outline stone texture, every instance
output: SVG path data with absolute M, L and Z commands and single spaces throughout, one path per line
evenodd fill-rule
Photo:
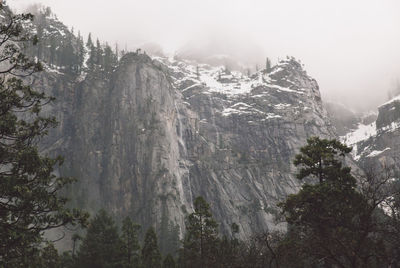
M 277 202 L 300 189 L 294 175 L 296 171 L 292 164 L 293 157 L 309 136 L 335 137 L 334 131 L 324 110 L 316 81 L 308 76 L 296 60 L 289 59 L 276 65 L 269 75 L 262 71 L 248 77 L 225 77 L 224 84 L 250 83 L 251 87 L 247 92 L 239 94 L 228 94 L 211 89 L 201 76 L 196 79 L 196 67 L 185 62 L 170 62 L 166 59 L 152 59 L 146 55 L 126 54 L 111 78 L 88 75 L 81 82 L 61 74 L 47 73 L 41 75 L 37 85 L 50 89 L 59 100 L 46 110 L 56 116 L 61 124 L 43 143 L 44 152 L 63 154 L 67 160 L 60 170 L 61 174 L 74 176 L 80 180 L 67 191 L 74 204 L 94 212 L 100 208 L 108 208 L 118 219 L 128 215 L 144 226 L 152 224 L 166 237 L 171 228 L 165 226 L 178 226 L 180 235 L 184 233 L 184 217 L 193 210 L 192 202 L 195 197 L 201 195 L 211 204 L 212 210 L 224 233 L 229 233 L 231 223 L 236 222 L 240 227 L 240 236 L 244 239 L 257 232 L 272 228 L 285 228 L 274 224 Z M 202 66 L 201 71 L 217 76 L 210 67 Z

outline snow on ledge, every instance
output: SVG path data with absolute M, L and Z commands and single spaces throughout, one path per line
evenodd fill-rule
M 352 132 L 348 133 L 344 136 L 341 137 L 341 140 L 348 145 L 353 145 L 361 141 L 367 140 L 369 138 L 376 135 L 377 133 L 376 126 L 376 122 L 373 122 L 372 124 L 366 125 L 360 123 L 357 128 L 357 129 Z
M 391 149 L 392 148 L 389 147 L 385 148 L 385 149 L 381 151 L 375 150 L 371 152 L 371 153 L 366 156 L 367 157 L 374 157 L 379 155 L 386 151 Z

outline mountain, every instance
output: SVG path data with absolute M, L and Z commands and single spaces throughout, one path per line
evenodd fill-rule
M 60 123 L 41 143 L 42 153 L 65 156 L 65 162 L 58 172 L 62 175 L 76 177 L 79 181 L 65 191 L 74 205 L 85 208 L 92 212 L 104 207 L 118 219 L 128 215 L 143 226 L 153 225 L 160 232 L 163 252 L 171 250 L 169 242 L 177 239 L 185 232 L 185 216 L 193 212 L 193 199 L 201 194 L 211 205 L 212 211 L 224 234 L 229 234 L 231 223 L 239 224 L 240 238 L 245 239 L 255 233 L 286 226 L 274 222 L 278 202 L 299 189 L 300 185 L 295 177 L 296 169 L 292 163 L 294 156 L 310 136 L 336 137 L 336 132 L 323 105 L 317 82 L 307 74 L 302 65 L 294 58 L 283 59 L 269 70 L 262 70 L 250 75 L 181 58 L 153 57 L 139 51 L 118 57 L 118 53 L 106 54 L 110 47 L 90 44 L 86 48 L 86 56 L 82 63 L 82 40 L 66 28 L 58 29 L 58 19 L 45 15 L 40 23 L 45 40 L 51 40 L 50 28 L 61 34 L 57 46 L 45 45 L 39 55 L 35 49 L 27 51 L 46 63 L 46 71 L 31 78 L 31 84 L 58 98 L 55 102 L 46 106 L 44 113 L 55 116 Z M 65 51 L 69 51 L 74 60 L 68 62 Z M 51 46 L 57 58 L 51 62 Z M 39 27 L 37 20 L 31 27 Z
M 51 113 L 57 115 L 61 127 L 48 138 L 46 150 L 65 155 L 66 161 L 61 173 L 79 178 L 78 182 L 70 192 L 77 205 L 94 210 L 104 207 L 121 217 L 129 214 L 142 225 L 152 224 L 163 230 L 177 225 L 183 234 L 185 216 L 193 210 L 192 201 L 198 195 L 204 196 L 212 205 L 214 216 L 220 221 L 225 232 L 229 232 L 231 223 L 239 223 L 242 239 L 254 233 L 274 227 L 273 218 L 276 208 L 276 203 L 297 190 L 299 185 L 294 175 L 295 169 L 291 163 L 293 158 L 308 136 L 334 137 L 334 129 L 330 124 L 322 104 L 316 81 L 308 76 L 296 60 L 288 59 L 274 66 L 271 73 L 259 72 L 249 77 L 236 72 L 228 73 L 224 70 L 206 65 L 195 66 L 187 62 L 158 58 L 153 59 L 143 54 L 129 53 L 122 58 L 117 68 L 109 79 L 88 75 L 81 81 L 71 81 L 67 74 L 47 73 L 40 78 L 40 85 L 50 89 L 57 99 Z
M 353 146 L 354 158 L 364 170 L 376 170 L 377 174 L 385 169 L 389 169 L 393 174 L 394 177 L 400 177 L 400 166 L 399 162 L 400 150 L 400 96 L 397 96 L 378 107 L 378 112 L 377 119 L 371 122 L 360 123 L 357 128 L 351 131 L 342 137 L 343 141 Z

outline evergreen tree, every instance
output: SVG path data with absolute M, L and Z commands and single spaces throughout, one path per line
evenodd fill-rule
M 99 66 L 97 67 L 101 69 L 104 65 L 103 49 L 98 38 L 96 42 L 96 46 L 95 51 L 96 49 L 95 63 Z
M 142 259 L 142 266 L 148 268 L 160 268 L 161 266 L 161 255 L 158 247 L 157 238 L 154 228 L 150 227 L 147 231 L 145 235 L 145 238 L 142 250 L 141 261 Z
M 183 244 L 183 257 L 184 267 L 211 267 L 215 265 L 218 242 L 218 231 L 217 229 L 218 225 L 211 215 L 210 206 L 202 197 L 197 197 L 194 202 L 194 206 L 195 212 L 188 216 L 186 225 L 187 229 Z
M 168 254 L 164 259 L 162 268 L 175 268 L 176 266 L 175 261 L 172 255 L 170 254 Z
M 87 42 L 86 43 L 86 47 L 89 49 L 93 47 L 93 43 L 91 35 L 91 33 L 89 33 Z
M 60 196 L 60 192 L 66 184 L 72 183 L 73 179 L 57 177 L 54 173 L 54 166 L 61 164 L 63 159 L 40 156 L 37 145 L 37 141 L 46 134 L 49 128 L 56 125 L 55 118 L 42 116 L 41 111 L 42 106 L 53 99 L 25 84 L 19 77 L 29 75 L 41 70 L 41 65 L 25 56 L 20 50 L 26 46 L 37 43 L 37 37 L 32 37 L 24 30 L 23 26 L 34 18 L 31 14 L 14 15 L 2 5 L 1 8 L 5 15 L 0 24 L 0 61 L 2 65 L 0 72 L 3 76 L 0 80 L 0 198 L 0 267 L 27 267 L 40 244 L 44 241 L 43 234 L 46 230 L 70 224 L 84 223 L 86 215 L 80 211 L 67 209 L 65 205 L 67 200 Z
M 72 46 L 72 41 L 73 37 L 71 34 L 67 34 L 65 38 L 65 40 L 63 40 L 61 49 L 60 62 L 61 66 L 63 66 L 65 70 L 67 70 L 71 72 L 75 72 L 76 70 L 76 57 L 73 45 Z
M 307 140 L 307 145 L 300 149 L 301 153 L 295 156 L 294 165 L 302 167 L 297 175 L 297 179 L 301 180 L 307 177 L 313 176 L 319 179 L 320 184 L 321 183 L 329 179 L 336 180 L 339 178 L 348 179 L 348 182 L 353 185 L 355 183 L 355 179 L 350 175 L 350 168 L 342 168 L 342 162 L 339 158 L 351 152 L 352 148 L 345 145 L 336 140 L 321 139 L 317 137 L 312 137 Z M 334 176 L 336 172 L 341 172 L 343 177 Z
M 309 176 L 318 178 L 319 184 L 305 184 L 298 194 L 290 195 L 285 202 L 280 204 L 290 228 L 284 243 L 294 245 L 301 259 L 308 259 L 312 262 L 322 262 L 324 266 L 355 267 L 368 267 L 381 259 L 380 253 L 384 252 L 384 247 L 382 241 L 374 235 L 376 222 L 373 216 L 374 207 L 371 207 L 367 199 L 356 190 L 356 181 L 348 167 L 343 167 L 338 158 L 350 152 L 351 148 L 335 140 L 327 140 L 314 137 L 309 139 L 307 145 L 301 148 L 301 153 L 296 155 L 295 166 L 302 166 L 298 175 L 299 180 Z
M 122 255 L 124 267 L 128 268 L 135 267 L 139 267 L 139 253 L 140 247 L 138 237 L 138 232 L 141 226 L 133 223 L 129 217 L 126 217 L 122 223 L 122 233 L 121 237 L 122 243 Z
M 86 53 L 85 47 L 84 43 L 83 38 L 80 33 L 81 32 L 78 32 L 77 43 L 77 58 L 78 72 L 80 73 L 83 67 Z
M 217 267 L 234 267 L 239 266 L 240 260 L 240 256 L 241 252 L 240 243 L 236 236 L 239 232 L 239 227 L 236 223 L 232 223 L 231 228 L 232 235 L 229 239 L 226 235 L 220 240 L 218 244 L 217 263 Z
M 89 33 L 87 42 L 86 43 L 87 53 L 88 51 L 89 56 L 87 62 L 87 66 L 89 70 L 93 70 L 94 66 L 94 65 L 96 62 L 96 51 L 92 40 L 91 33 Z
M 111 48 L 108 44 L 106 44 L 104 50 L 104 61 L 103 59 L 104 69 L 105 73 L 110 74 L 115 68 L 117 64 L 117 58 L 115 54 L 113 52 Z
M 121 240 L 119 236 L 117 228 L 112 218 L 104 210 L 100 210 L 95 217 L 91 220 L 85 237 L 78 253 L 78 267 L 93 268 L 100 268 L 121 267 Z
M 122 58 L 127 52 L 127 50 L 123 50 L 125 49 L 121 50 L 120 54 L 120 58 Z
M 115 52 L 114 52 L 116 56 L 117 60 L 118 62 L 120 58 L 120 55 L 119 46 L 117 42 L 115 45 Z
M 271 61 L 267 56 L 266 61 L 266 73 L 270 73 L 272 69 Z

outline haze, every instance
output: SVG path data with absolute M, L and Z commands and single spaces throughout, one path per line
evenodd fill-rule
M 101 40 L 132 48 L 142 43 L 153 42 L 160 44 L 166 52 L 173 53 L 188 44 L 202 48 L 218 47 L 218 49 L 210 52 L 231 55 L 249 64 L 263 63 L 266 56 L 272 58 L 273 62 L 288 55 L 301 59 L 310 75 L 317 79 L 324 99 L 338 101 L 357 109 L 367 109 L 375 107 L 386 100 L 388 91 L 393 88 L 396 80 L 400 78 L 400 0 L 340 0 L 332 1 L 310 0 L 217 0 L 115 0 L 111 1 L 99 0 L 43 0 L 39 1 L 23 0 L 7 0 L 10 5 L 20 10 L 32 3 L 40 3 L 51 8 L 63 22 L 78 29 L 86 35 L 90 32 Z

